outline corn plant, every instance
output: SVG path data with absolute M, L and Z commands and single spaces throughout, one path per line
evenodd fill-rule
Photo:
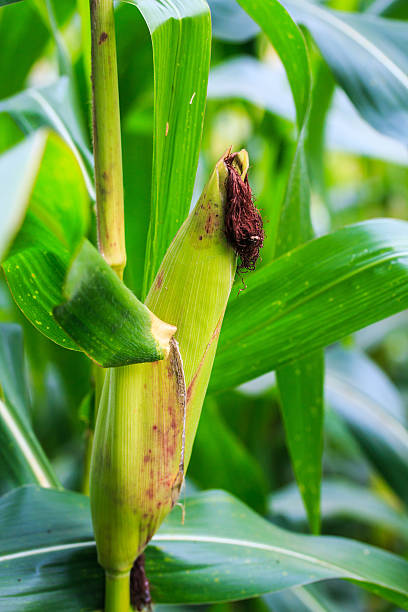
M 408 280 L 407 167 L 408 117 L 408 10 L 403 1 L 221 0 L 0 0 L 0 252 L 2 268 L 0 291 L 0 609 L 127 612 L 164 604 L 272 610 L 408 610 L 407 515 L 408 439 L 404 401 L 406 383 Z

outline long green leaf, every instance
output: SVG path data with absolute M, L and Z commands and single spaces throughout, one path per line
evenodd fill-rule
M 303 0 L 281 0 L 297 21 L 305 25 L 310 31 L 323 56 L 332 70 L 337 81 L 345 91 L 364 118 L 378 130 L 406 144 L 408 140 L 408 31 L 405 23 L 379 17 L 374 15 L 358 14 L 331 10 L 317 3 Z
M 324 377 L 324 355 L 320 349 L 295 362 L 278 368 L 276 372 L 286 436 L 295 475 L 306 508 L 310 526 L 313 533 L 318 533 L 320 528 L 320 493 L 322 470 L 324 404 L 323 399 Z
M 146 569 L 151 582 L 153 600 L 158 603 L 198 603 L 227 601 L 241 599 L 330 578 L 347 578 L 355 581 L 404 607 L 408 607 L 408 561 L 371 546 L 342 538 L 303 536 L 279 529 L 258 516 L 237 500 L 223 492 L 209 492 L 190 498 L 186 504 L 186 522 L 182 525 L 180 509 L 176 508 L 154 538 L 146 556 Z M 16 603 L 33 611 L 48 609 L 63 609 L 69 612 L 101 608 L 103 594 L 102 571 L 97 564 L 91 525 L 88 498 L 75 493 L 44 490 L 34 487 L 24 487 L 3 497 L 0 503 L 0 525 L 2 534 L 0 558 L 0 601 L 4 612 L 14 612 Z
M 46 139 L 44 133 L 32 136 L 3 154 L 0 158 L 0 183 L 1 187 L 0 200 L 0 262 L 3 258 L 23 222 L 25 213 L 28 206 L 34 183 L 42 157 Z
M 247 290 L 231 300 L 224 321 L 210 385 L 213 390 L 231 387 L 252 379 L 300 357 L 313 350 L 330 344 L 361 328 L 407 308 L 408 304 L 408 224 L 403 221 L 381 219 L 364 222 L 344 228 L 300 246 L 252 274 Z
M 0 401 L 0 453 L 2 462 L 7 466 L 7 470 L 11 480 L 17 485 L 32 483 L 39 484 L 44 487 L 60 487 L 58 480 L 32 429 L 29 416 L 29 402 L 27 382 L 25 377 L 22 335 L 21 328 L 14 324 L 0 324 L 0 390 L 2 394 Z
M 259 25 L 271 41 L 284 64 L 294 99 L 296 110 L 297 122 L 300 132 L 304 124 L 310 103 L 311 85 L 309 60 L 303 36 L 286 11 L 277 0 L 237 0 L 245 10 Z
M 246 0 L 239 0 L 241 5 L 261 27 L 275 47 L 284 65 L 292 92 L 295 105 L 298 130 L 298 141 L 279 220 L 275 253 L 278 256 L 311 238 L 313 232 L 310 217 L 310 191 L 304 145 L 311 103 L 311 80 L 308 54 L 302 34 L 280 3 L 275 0 L 250 1 Z M 312 531 L 319 532 L 319 511 L 323 418 L 323 394 L 324 362 L 322 352 L 316 351 L 305 358 L 276 371 L 287 440 L 293 467 L 308 513 Z
M 169 244 L 187 215 L 191 202 L 200 147 L 205 105 L 211 42 L 211 25 L 209 9 L 205 0 L 165 0 L 159 3 L 153 3 L 148 0 L 125 0 L 139 8 L 149 28 L 152 40 L 155 80 L 155 103 L 153 169 L 151 214 L 145 266 L 144 297 L 148 291 Z

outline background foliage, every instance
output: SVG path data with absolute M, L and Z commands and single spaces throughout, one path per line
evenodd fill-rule
M 406 0 L 209 0 L 213 33 L 206 1 L 167 0 L 158 6 L 143 0 L 117 3 L 116 18 L 123 152 L 128 263 L 124 281 L 139 299 L 144 297 L 164 253 L 220 155 L 231 146 L 249 150 L 253 191 L 265 221 L 266 241 L 257 271 L 235 280 L 187 478 L 186 526 L 182 528 L 177 507 L 148 550 L 147 565 L 155 600 L 161 604 L 205 603 L 213 612 L 310 610 L 394 611 L 408 609 L 407 518 L 408 437 L 406 421 L 408 338 L 406 308 L 408 304 L 408 150 L 408 5 Z M 87 442 L 93 427 L 92 364 L 52 314 L 62 301 L 66 271 L 84 236 L 95 243 L 90 115 L 90 53 L 88 0 L 0 2 L 0 254 L 4 265 L 0 285 L 0 533 L 0 608 L 16 611 L 16 599 L 29 610 L 94 610 L 102 607 L 102 574 L 96 563 L 85 485 Z M 134 300 L 115 287 L 130 311 Z M 136 348 L 125 346 L 123 360 Z M 85 339 L 95 344 L 96 331 Z

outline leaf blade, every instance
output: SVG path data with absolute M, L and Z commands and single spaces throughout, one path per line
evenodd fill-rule
M 408 605 L 407 588 L 408 563 L 404 559 L 370 546 L 342 538 L 305 536 L 288 532 L 269 524 L 232 497 L 222 492 L 213 491 L 196 496 L 188 501 L 185 526 L 180 524 L 180 514 L 177 508 L 154 538 L 146 554 L 146 565 L 152 588 L 153 598 L 158 603 L 176 603 L 219 602 L 245 598 L 323 579 L 338 577 L 361 581 L 366 588 L 376 589 L 400 605 Z M 1 498 L 0 523 L 4 534 L 0 559 L 0 601 L 7 612 L 11 611 L 17 595 L 20 603 L 29 601 L 32 610 L 38 610 L 46 601 L 49 606 L 58 605 L 70 611 L 76 609 L 91 610 L 102 606 L 102 572 L 97 565 L 91 526 L 88 499 L 78 494 L 25 487 Z M 39 518 L 51 527 L 52 534 L 37 529 Z M 53 588 L 42 590 L 50 578 Z M 20 584 L 12 574 L 24 576 Z M 35 575 L 35 568 L 40 566 L 42 570 Z M 240 537 L 245 524 L 245 538 Z
M 167 248 L 189 211 L 197 166 L 203 124 L 210 56 L 211 24 L 208 6 L 204 0 L 166 0 L 160 3 L 152 3 L 146 0 L 130 0 L 141 12 L 149 28 L 152 40 L 155 77 L 154 107 L 155 111 L 151 212 L 145 264 L 145 274 L 143 290 L 143 298 L 147 295 Z
M 295 155 L 290 171 L 286 193 L 281 208 L 274 255 L 279 256 L 310 238 L 313 234 L 310 215 L 310 190 L 305 153 L 305 138 L 309 120 L 311 103 L 311 76 L 309 58 L 303 35 L 284 8 L 275 0 L 266 0 L 259 2 L 239 0 L 240 4 L 261 27 L 277 50 L 285 68 L 295 104 L 298 130 L 298 140 Z M 303 359 L 277 370 L 277 377 L 281 400 L 280 405 L 284 420 L 285 432 L 293 467 L 307 510 L 312 531 L 318 534 L 319 528 L 319 515 L 323 420 L 323 395 L 324 361 L 321 351 L 315 351 Z M 300 437 L 302 445 L 298 444 Z
M 408 37 L 404 23 L 372 15 L 356 14 L 332 10 L 312 2 L 299 2 L 299 0 L 283 0 L 283 3 L 299 22 L 303 23 L 310 31 L 320 49 L 323 56 L 331 68 L 337 81 L 366 120 L 378 130 L 404 143 L 408 141 Z M 339 47 L 344 50 L 340 57 L 337 51 Z
M 408 259 L 407 227 L 404 221 L 377 219 L 349 226 L 309 242 L 286 254 L 253 274 L 247 290 L 237 298 L 230 300 L 222 330 L 210 388 L 215 391 L 239 384 L 299 358 L 311 350 L 326 346 L 363 327 L 406 308 L 408 297 L 406 282 Z M 239 362 L 236 358 L 237 350 L 244 357 Z M 368 309 L 366 305 L 376 303 L 376 309 Z

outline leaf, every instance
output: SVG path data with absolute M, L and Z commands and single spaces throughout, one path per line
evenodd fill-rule
M 25 213 L 28 206 L 31 193 L 45 144 L 45 135 L 42 133 L 28 138 L 0 156 L 0 183 L 2 187 L 0 198 L 0 261 L 2 260 L 23 222 Z
M 0 7 L 5 6 L 9 4 L 16 3 L 21 1 L 23 0 L 0 0 Z
M 320 487 L 322 472 L 323 434 L 323 418 L 324 414 L 323 395 L 324 371 L 324 357 L 320 350 L 290 364 L 277 369 L 277 378 L 282 405 L 282 414 L 285 427 L 286 436 L 295 475 L 307 512 L 309 522 L 312 532 L 318 533 L 320 528 Z
M 143 297 L 145 297 L 154 279 L 167 248 L 189 211 L 193 190 L 201 141 L 209 67 L 211 40 L 211 24 L 208 6 L 204 0 L 165 0 L 159 3 L 152 3 L 148 0 L 126 0 L 139 8 L 148 26 L 152 38 L 155 82 L 154 105 L 155 112 L 151 215 L 146 255 Z
M 152 314 L 119 279 L 95 248 L 85 239 L 71 264 L 67 274 L 63 291 L 66 301 L 52 309 L 55 319 L 80 348 L 99 365 L 106 367 L 112 367 L 150 361 L 157 361 L 164 358 L 164 352 L 152 330 Z
M 0 571 L 0 606 L 6 612 L 16 612 L 16 600 L 20 608 L 25 606 L 33 611 L 62 609 L 67 612 L 89 611 L 103 608 L 103 570 L 97 565 L 88 497 L 64 490 L 60 495 L 56 491 L 46 490 L 52 494 L 46 499 L 43 494 L 44 490 L 34 486 L 26 486 L 11 492 L 0 499 L 0 521 L 2 532 Z
M 208 99 L 223 99 L 240 98 L 288 120 L 295 121 L 295 110 L 288 83 L 282 67 L 277 64 L 271 65 L 249 56 L 238 55 L 219 64 L 210 71 L 208 91 Z M 384 160 L 403 165 L 408 165 L 408 154 L 404 145 L 372 128 L 358 113 L 342 90 L 337 88 L 327 118 L 325 132 L 325 147 L 331 150 L 348 152 Z
M 315 67 L 315 75 L 312 93 L 312 101 L 305 147 L 307 161 L 312 184 L 322 200 L 328 204 L 328 197 L 325 178 L 325 140 L 327 120 L 335 88 L 335 82 L 326 63 L 320 59 Z
M 15 486 L 30 483 L 37 483 L 44 487 L 60 487 L 58 480 L 32 429 L 29 414 L 29 404 L 28 389 L 24 369 L 23 345 L 21 328 L 15 324 L 8 324 L 0 323 L 0 389 L 3 393 L 0 399 L 0 455 Z
M 294 0 L 281 0 L 297 22 L 304 24 L 310 31 L 324 58 L 330 67 L 338 83 L 345 91 L 362 116 L 379 131 L 407 144 L 408 138 L 408 34 L 406 24 L 373 15 L 351 13 L 332 10 L 313 2 Z M 342 48 L 342 54 L 337 52 Z
M 286 194 L 282 205 L 274 254 L 278 256 L 311 238 L 313 234 L 310 216 L 310 191 L 304 145 L 311 104 L 311 79 L 308 53 L 302 34 L 282 6 L 275 0 L 262 0 L 262 2 L 239 0 L 240 4 L 259 25 L 271 41 L 283 62 L 291 89 L 295 105 L 298 130 L 298 141 L 294 158 L 290 172 Z M 302 360 L 277 369 L 277 377 L 286 435 L 294 472 L 306 505 L 312 531 L 319 532 L 319 509 L 322 449 L 324 360 L 321 351 L 315 351 Z
M 60 138 L 53 134 L 49 135 L 25 221 L 3 266 L 7 282 L 15 301 L 33 325 L 47 337 L 66 348 L 82 350 L 96 362 L 106 367 L 163 359 L 166 342 L 160 335 L 162 326 L 154 316 L 117 278 L 96 250 L 87 242 L 76 252 L 86 230 L 88 215 L 88 201 L 80 170 L 71 152 Z
M 401 538 L 408 541 L 408 515 L 396 509 L 385 499 L 375 492 L 363 486 L 342 479 L 333 478 L 322 480 L 322 517 L 323 521 L 341 520 L 347 522 L 351 520 L 370 525 L 374 528 L 381 528 L 396 534 Z M 306 522 L 306 517 L 301 498 L 296 487 L 292 484 L 277 491 L 270 496 L 270 510 L 272 515 L 280 514 L 291 521 L 302 524 Z
M 295 104 L 298 128 L 300 133 L 306 119 L 310 103 L 311 87 L 311 80 L 308 54 L 303 36 L 286 11 L 277 0 L 239 0 L 239 3 L 254 20 L 259 24 L 274 46 L 285 68 Z
M 379 593 L 401 606 L 408 606 L 407 580 L 408 563 L 403 559 L 374 547 L 341 538 L 304 536 L 279 529 L 258 516 L 226 493 L 215 491 L 197 495 L 186 502 L 186 523 L 181 525 L 180 510 L 176 508 L 154 538 L 146 553 L 146 568 L 151 584 L 153 600 L 158 603 L 199 603 L 227 601 L 246 598 L 320 580 L 342 577 L 358 581 L 366 588 Z M 0 601 L 5 612 L 14 612 L 16 597 L 20 606 L 28 606 L 34 612 L 45 608 L 72 611 L 101 609 L 103 593 L 102 570 L 97 566 L 95 546 L 93 541 L 88 498 L 75 493 L 46 490 L 31 486 L 21 488 L 0 499 L 0 523 L 2 535 L 0 561 Z
M 304 244 L 252 274 L 247 290 L 231 300 L 225 316 L 210 386 L 212 390 L 225 389 L 245 382 L 301 357 L 313 350 L 326 346 L 361 328 L 407 308 L 408 304 L 408 224 L 403 221 L 380 219 L 352 225 Z
M 337 350 L 328 354 L 327 401 L 343 418 L 366 455 L 388 484 L 407 505 L 408 497 L 404 483 L 408 477 L 408 435 L 406 424 L 404 403 L 398 393 L 376 366 L 363 355 L 357 352 Z
M 52 308 L 62 302 L 62 287 L 69 262 L 87 227 L 89 211 L 87 194 L 80 169 L 72 153 L 61 139 L 50 132 L 46 144 L 24 223 L 3 265 L 5 276 L 14 299 L 19 307 L 34 326 L 42 333 L 55 342 L 71 349 L 78 350 L 77 346 L 63 331 L 52 316 Z
M 80 121 L 76 112 L 75 100 L 70 81 L 66 75 L 48 86 L 37 88 L 32 87 L 9 98 L 0 101 L 0 113 L 9 113 L 25 133 L 30 133 L 43 126 L 51 127 L 65 141 L 72 151 L 81 169 L 90 197 L 95 201 L 95 194 L 91 172 L 93 172 L 93 157 L 88 147 L 87 141 Z

